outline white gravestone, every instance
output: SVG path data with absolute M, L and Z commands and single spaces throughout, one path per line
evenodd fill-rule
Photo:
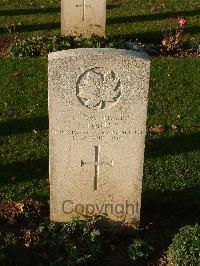
M 62 0 L 61 5 L 61 31 L 63 35 L 78 36 L 82 35 L 85 37 L 91 37 L 93 34 L 101 36 L 105 35 L 106 12 L 106 0 Z
M 94 214 L 105 215 L 112 220 L 135 225 L 139 223 L 140 217 L 141 195 L 143 171 L 144 149 L 146 126 L 147 105 L 149 82 L 150 61 L 147 54 L 115 49 L 78 49 L 53 53 L 49 55 L 49 108 L 50 168 L 50 192 L 51 220 L 58 222 L 65 222 L 77 214 L 83 217 Z

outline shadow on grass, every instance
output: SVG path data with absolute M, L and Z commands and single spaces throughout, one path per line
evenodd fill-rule
M 122 38 L 123 40 L 127 40 L 127 41 L 131 40 L 133 41 L 137 39 L 138 39 L 143 42 L 150 43 L 159 43 L 163 40 L 164 36 L 162 31 L 149 31 L 145 32 L 141 32 L 129 34 L 117 35 L 119 34 L 114 34 L 114 36 L 118 38 Z M 185 31 L 185 34 L 199 34 L 200 32 L 200 26 L 192 26 L 190 27 L 186 27 Z M 175 30 L 173 30 L 172 33 L 175 33 Z
M 121 5 L 119 4 L 108 4 L 110 5 L 106 5 L 106 9 L 108 10 L 111 9 L 109 10 L 121 7 Z
M 15 25 L 14 27 L 10 27 L 9 30 L 13 33 L 17 33 L 30 32 L 48 30 L 48 31 L 56 29 L 58 29 L 62 26 L 61 25 L 60 23 L 45 23 L 43 24 L 39 24 L 21 25 Z M 8 29 L 6 28 L 0 27 L 0 34 L 3 34 L 8 33 Z
M 0 136 L 8 136 L 16 134 L 29 132 L 34 130 L 39 131 L 44 130 L 48 130 L 48 118 L 47 116 L 43 116 L 41 117 L 36 117 L 29 119 L 12 119 L 5 122 L 1 122 L 0 125 Z
M 107 20 L 107 24 L 115 24 L 128 23 L 141 22 L 148 21 L 161 20 L 171 18 L 176 18 L 182 16 L 199 16 L 200 14 L 200 9 L 196 9 L 198 10 L 181 11 L 175 12 L 170 12 L 153 14 L 143 15 L 129 16 L 109 18 Z
M 8 184 L 19 183 L 26 180 L 31 179 L 38 179 L 43 178 L 48 176 L 48 157 L 44 158 L 29 160 L 21 162 L 16 162 L 12 164 L 3 166 L 0 166 L 0 184 Z
M 159 252 L 166 249 L 171 242 L 172 238 L 179 228 L 186 225 L 193 225 L 200 222 L 200 198 L 199 187 L 195 187 L 186 190 L 180 191 L 167 191 L 163 192 L 159 191 L 144 192 L 142 199 L 141 222 L 141 228 L 145 228 L 142 232 L 143 237 L 145 237 L 149 240 L 150 239 Z
M 200 134 L 196 133 L 192 133 L 194 134 L 183 135 L 183 134 L 170 137 L 161 137 L 158 139 L 150 140 L 149 146 L 147 142 L 145 152 L 145 156 L 150 158 L 167 156 L 168 155 L 173 155 L 186 153 L 192 151 L 200 151 Z
M 5 34 L 9 32 L 10 31 L 13 33 L 22 33 L 40 31 L 49 31 L 53 30 L 60 29 L 61 25 L 59 21 L 58 23 L 49 23 L 39 24 L 21 25 L 17 25 L 13 27 L 7 28 L 0 27 L 0 34 Z M 140 40 L 148 43 L 151 42 L 159 42 L 164 39 L 163 38 L 163 32 L 161 31 L 150 31 L 146 32 L 141 32 L 129 34 L 120 35 L 116 34 L 114 34 L 115 37 L 124 39 L 125 40 L 134 40 L 139 38 Z M 186 27 L 185 32 L 185 33 L 192 34 L 196 34 L 200 33 L 200 26 L 192 26 L 190 27 Z
M 14 16 L 25 15 L 29 15 L 46 14 L 51 14 L 60 12 L 60 8 L 56 7 L 48 7 L 50 8 L 45 8 L 29 9 L 31 8 L 23 9 L 14 9 L 8 10 L 10 9 L 0 10 L 0 16 Z

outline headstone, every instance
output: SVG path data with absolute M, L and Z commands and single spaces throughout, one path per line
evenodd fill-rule
M 91 37 L 93 34 L 101 36 L 105 35 L 106 12 L 106 0 L 62 0 L 61 5 L 61 31 L 63 35 L 78 36 L 82 35 L 85 37 Z
M 105 215 L 113 221 L 137 225 L 140 219 L 141 194 L 142 186 L 144 151 L 149 80 L 150 62 L 147 54 L 124 50 L 108 49 L 77 49 L 53 53 L 49 54 L 49 115 L 50 127 L 49 131 L 50 137 L 50 190 L 51 220 L 57 222 L 66 222 L 77 213 L 82 218 L 91 215 Z

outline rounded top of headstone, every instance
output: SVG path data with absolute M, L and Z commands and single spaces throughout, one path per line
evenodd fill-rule
M 76 49 L 72 49 L 59 51 L 50 53 L 48 56 L 49 61 L 54 60 L 56 60 L 69 57 L 73 57 L 91 55 L 108 55 L 117 56 L 132 57 L 140 59 L 149 61 L 150 59 L 149 55 L 147 53 L 143 52 L 137 52 L 129 50 L 122 49 L 106 48 L 80 48 Z

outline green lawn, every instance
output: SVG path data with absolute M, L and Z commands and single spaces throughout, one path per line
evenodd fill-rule
M 200 173 L 199 169 L 200 147 L 199 137 L 200 125 L 199 111 L 200 101 L 199 85 L 200 81 L 200 72 L 199 59 L 152 59 L 151 70 L 151 86 L 149 98 L 148 119 L 148 128 L 161 124 L 166 125 L 166 132 L 156 135 L 147 134 L 147 141 L 145 157 L 144 192 L 144 197 L 150 197 L 152 193 L 163 199 L 171 200 L 171 194 L 167 195 L 175 192 L 177 197 L 181 192 L 185 197 L 187 193 L 196 200 L 200 198 L 196 192 L 200 187 Z M 48 200 L 48 124 L 47 101 L 47 58 L 28 59 L 6 58 L 0 60 L 0 174 L 0 200 L 23 200 L 27 198 L 43 201 Z M 178 129 L 172 129 L 171 125 L 176 125 Z
M 176 0 L 161 0 L 157 1 L 141 0 L 107 0 L 107 35 L 121 35 L 132 36 L 134 39 L 138 37 L 146 42 L 159 41 L 162 39 L 162 30 L 170 28 L 170 18 L 176 18 L 172 23 L 172 28 L 175 29 L 177 24 L 177 18 L 181 16 L 187 16 L 189 20 L 187 26 L 187 33 L 191 35 L 190 39 L 194 38 L 199 41 L 200 25 L 200 11 L 199 0 L 184 0 L 180 1 Z M 7 34 L 12 36 L 18 34 L 42 34 L 52 32 L 60 32 L 60 1 L 56 0 L 47 0 L 43 1 L 37 0 L 31 0 L 27 1 L 23 0 L 19 1 L 15 0 L 1 0 L 0 9 L 0 34 Z
M 0 163 L 0 199 L 3 200 L 13 199 L 18 200 L 23 200 L 30 196 L 41 201 L 48 197 L 48 123 L 47 112 L 47 61 L 44 59 L 23 59 L 22 61 L 14 59 L 2 59 L 0 63 L 0 70 L 1 74 L 0 85 L 0 154 L 1 158 Z

